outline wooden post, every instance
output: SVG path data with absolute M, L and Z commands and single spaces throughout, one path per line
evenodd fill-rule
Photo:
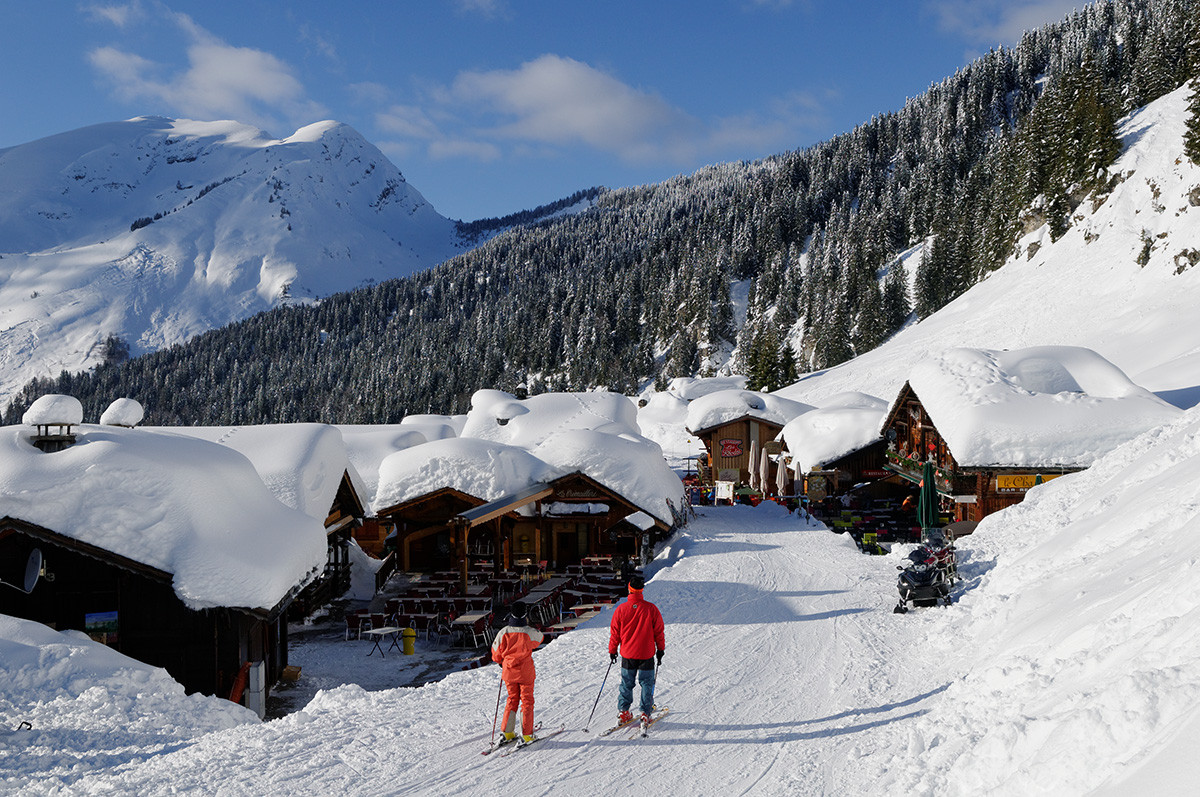
M 493 565 L 493 575 L 498 578 L 503 570 L 505 564 L 504 560 L 503 539 L 501 527 L 501 518 L 497 517 L 494 521 L 494 533 L 493 538 L 494 542 Z
M 470 529 L 470 522 L 464 518 L 454 517 L 454 527 L 457 538 L 456 543 L 456 548 L 460 578 L 460 594 L 466 597 L 469 580 L 468 568 L 467 541 Z

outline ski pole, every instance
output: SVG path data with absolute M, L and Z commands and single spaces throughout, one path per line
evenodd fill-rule
M 493 723 L 491 742 L 494 743 L 496 726 L 498 719 L 498 713 L 502 691 L 503 692 L 504 682 L 502 677 L 498 689 L 496 707 Z
M 603 679 L 601 688 L 598 694 L 591 713 L 583 729 L 584 732 L 587 732 L 590 722 L 593 717 L 600 698 L 603 692 L 609 674 L 615 660 L 610 660 L 610 664 Z

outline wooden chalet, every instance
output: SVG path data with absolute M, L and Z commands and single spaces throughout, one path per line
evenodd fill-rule
M 820 500 L 829 495 L 835 495 L 859 484 L 893 479 L 899 481 L 894 471 L 886 468 L 885 442 L 882 438 L 820 465 L 804 475 L 803 493 L 812 500 Z
M 580 563 L 586 557 L 610 555 L 639 556 L 645 531 L 625 520 L 639 513 L 647 515 L 659 533 L 666 534 L 670 525 L 651 515 L 594 479 L 581 472 L 574 472 L 550 482 L 553 492 L 549 498 L 541 502 L 538 520 L 537 556 L 555 562 L 557 570 Z
M 943 509 L 952 521 L 980 521 L 984 517 L 1023 500 L 1026 491 L 1038 483 L 1081 468 L 1073 467 L 1033 468 L 1001 464 L 981 466 L 964 466 L 957 461 L 947 442 L 939 432 L 934 421 L 910 385 L 905 383 L 885 421 L 883 429 L 886 446 L 884 467 L 915 486 L 920 484 L 925 461 L 932 460 L 935 466 L 936 488 L 943 501 Z
M 383 542 L 359 540 L 364 549 L 377 556 L 384 555 L 388 549 L 395 551 L 398 568 L 405 571 L 445 571 L 457 568 L 459 541 L 456 536 L 453 519 L 462 512 L 484 505 L 485 501 L 449 486 L 410 499 L 378 511 L 374 523 L 363 529 L 377 538 L 382 535 Z M 475 541 L 477 554 L 490 556 L 495 550 L 494 540 L 488 541 L 481 533 Z
M 324 522 L 327 541 L 327 560 L 323 571 L 319 577 L 305 587 L 292 604 L 290 614 L 295 617 L 303 617 L 341 595 L 349 589 L 351 581 L 351 567 L 349 557 L 349 543 L 355 531 L 362 525 L 366 510 L 348 472 L 344 472 L 332 505 Z
M 41 551 L 47 575 L 38 580 L 29 594 L 16 589 L 0 588 L 0 613 L 39 622 L 58 630 L 76 629 L 134 659 L 163 668 L 190 693 L 196 692 L 243 701 L 252 666 L 259 664 L 263 690 L 258 708 L 261 714 L 270 686 L 277 681 L 288 661 L 286 610 L 294 595 L 290 593 L 271 608 L 224 607 L 194 610 L 186 606 L 173 589 L 173 574 L 46 528 L 11 517 L 0 518 L 0 561 L 25 561 L 33 547 Z
M 783 428 L 781 424 L 748 414 L 712 427 L 687 431 L 702 442 L 705 448 L 704 461 L 697 463 L 701 481 L 711 486 L 717 481 L 727 481 L 737 483 L 746 483 L 750 481 L 750 471 L 757 468 L 760 463 L 750 463 L 751 447 L 760 452 L 765 444 L 774 441 Z

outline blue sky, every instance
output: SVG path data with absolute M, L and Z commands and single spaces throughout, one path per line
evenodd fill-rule
M 616 1 L 422 0 L 269 2 L 265 0 L 139 0 L 111 3 L 9 0 L 0 29 L 0 148 L 96 123 L 147 115 L 243 121 L 282 137 L 315 120 L 332 119 L 348 123 L 381 148 L 443 215 L 470 220 L 530 208 L 593 185 L 616 187 L 654 182 L 712 163 L 756 158 L 817 143 L 893 109 L 993 46 L 1015 44 L 1022 30 L 1060 19 L 1082 2 L 1067 0 L 894 0 L 888 1 L 764 0 Z

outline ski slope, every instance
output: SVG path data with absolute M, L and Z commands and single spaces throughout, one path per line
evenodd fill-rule
M 647 739 L 627 740 L 624 733 L 597 738 L 614 720 L 618 669 L 613 668 L 588 733 L 582 730 L 608 669 L 607 626 L 610 610 L 538 651 L 537 717 L 548 726 L 566 723 L 570 731 L 506 758 L 479 755 L 488 745 L 500 680 L 495 667 L 463 672 L 426 687 L 373 692 L 350 685 L 319 694 L 307 708 L 280 720 L 203 735 L 192 744 L 156 755 L 110 755 L 36 772 L 0 755 L 5 782 L 34 792 L 163 793 L 176 789 L 235 794 L 478 794 L 482 793 L 559 794 L 807 794 L 839 790 L 829 779 L 831 763 L 853 757 L 861 737 L 880 725 L 913 716 L 928 697 L 946 685 L 899 666 L 904 648 L 921 638 L 910 638 L 911 618 L 895 619 L 892 559 L 861 556 L 851 541 L 772 506 L 708 509 L 651 565 L 646 597 L 659 605 L 667 622 L 667 651 L 659 675 L 657 700 L 672 710 Z

